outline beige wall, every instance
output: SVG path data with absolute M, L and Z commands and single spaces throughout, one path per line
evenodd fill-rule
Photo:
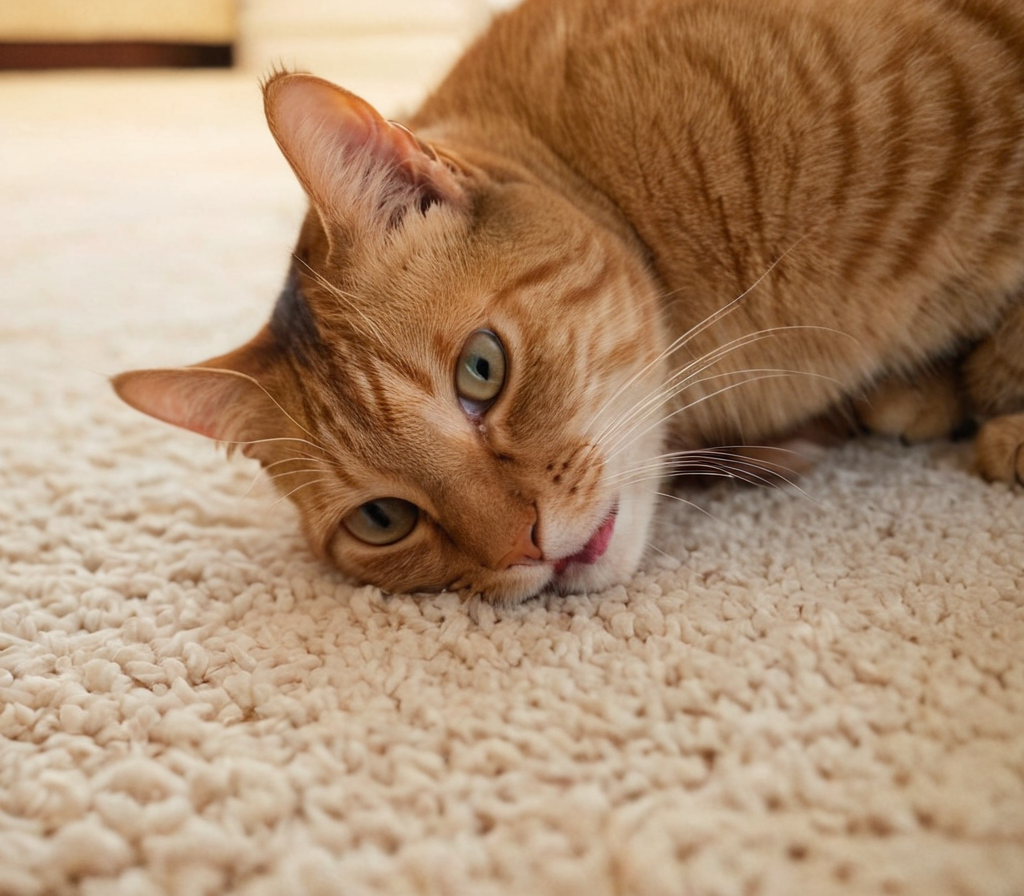
M 279 65 L 307 70 L 345 84 L 352 89 L 373 91 L 378 82 L 393 80 L 423 85 L 423 90 L 438 79 L 469 40 L 489 20 L 494 0 L 242 0 L 238 60 L 241 66 L 260 73 Z
M 311 71 L 340 83 L 371 98 L 406 108 L 415 103 L 443 74 L 474 35 L 483 28 L 495 10 L 512 5 L 517 0 L 0 0 L 0 41 L 155 41 L 189 43 L 234 43 L 237 66 L 256 77 L 279 66 Z
M 236 0 L 3 0 L 0 4 L 0 40 L 11 41 L 155 41 L 189 43 L 231 43 L 237 31 Z

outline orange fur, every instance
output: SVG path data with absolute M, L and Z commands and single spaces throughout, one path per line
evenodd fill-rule
M 169 372 L 123 373 L 114 386 L 135 407 L 224 440 L 243 441 L 299 507 L 313 548 L 353 576 L 397 591 L 452 587 L 497 600 L 519 600 L 544 588 L 598 588 L 630 576 L 643 552 L 660 476 L 674 472 L 749 469 L 759 453 L 695 454 L 713 446 L 782 442 L 814 420 L 851 414 L 860 398 L 862 419 L 912 438 L 946 434 L 971 416 L 988 419 L 979 436 L 979 466 L 988 478 L 1021 480 L 1024 428 L 1024 10 L 1013 0 L 529 0 L 472 46 L 405 128 L 385 121 L 361 99 L 308 75 L 278 73 L 264 85 L 269 126 L 311 200 L 287 287 L 270 324 L 250 346 L 194 369 L 190 380 Z M 500 395 L 478 413 L 459 395 L 455 370 L 468 336 L 481 329 L 496 334 L 509 362 Z M 385 548 L 364 543 L 340 522 L 367 502 L 387 497 L 419 509 L 409 534 Z M 248 383 L 204 369 L 240 371 Z

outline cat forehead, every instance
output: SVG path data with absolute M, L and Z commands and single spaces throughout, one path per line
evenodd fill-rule
M 412 256 L 375 277 L 362 274 L 304 271 L 302 277 L 290 276 L 272 317 L 282 332 L 301 347 L 318 331 L 333 342 L 349 341 L 358 351 L 390 354 L 396 346 L 403 346 L 406 353 L 445 355 L 457 353 L 465 339 L 478 328 L 501 329 L 510 336 L 535 329 L 567 294 L 577 294 L 582 283 L 593 283 L 595 293 L 602 285 L 611 285 L 614 279 L 599 250 L 576 242 L 530 258 L 498 256 L 489 264 L 475 264 L 463 259 L 428 259 Z
M 374 363 L 414 381 L 420 378 L 410 373 L 413 361 L 429 369 L 453 360 L 467 337 L 476 329 L 493 326 L 507 317 L 489 303 L 490 291 L 470 277 L 460 283 L 456 277 L 403 279 L 397 275 L 384 284 L 350 287 L 336 286 L 322 277 L 281 294 L 273 317 L 289 335 L 281 341 L 301 350 L 313 340 L 317 341 L 340 361 L 353 358 L 372 359 Z
M 271 315 L 270 329 L 278 346 L 289 359 L 307 388 L 315 386 L 319 401 L 331 417 L 340 414 L 359 426 L 382 420 L 403 431 L 415 432 L 417 415 L 408 409 L 427 409 L 432 401 L 445 408 L 454 401 L 454 366 L 464 343 L 474 330 L 492 324 L 494 318 L 487 315 L 486 296 L 471 293 L 467 300 L 452 302 L 452 291 L 443 291 L 418 302 L 405 300 L 393 290 L 383 295 L 361 294 L 332 284 L 324 277 L 302 276 L 301 266 L 294 264 Z M 428 415 L 441 420 L 436 407 Z M 403 417 L 400 428 L 395 419 Z
M 599 242 L 605 250 L 608 242 L 600 237 L 600 228 L 570 205 L 531 184 L 519 183 L 477 184 L 471 211 L 453 207 L 442 201 L 422 208 L 407 208 L 398 219 L 380 220 L 341 233 L 320 215 L 311 212 L 303 229 L 298 254 L 310 256 L 313 267 L 333 281 L 347 281 L 357 293 L 372 296 L 391 292 L 399 301 L 404 295 L 414 300 L 424 292 L 451 290 L 470 282 L 483 289 L 499 289 L 541 258 L 552 264 L 570 269 Z

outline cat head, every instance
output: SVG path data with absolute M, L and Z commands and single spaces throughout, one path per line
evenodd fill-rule
M 394 592 L 455 589 L 497 601 L 516 601 L 550 587 L 565 590 L 598 589 L 632 575 L 644 548 L 656 490 L 649 481 L 662 441 L 657 402 L 647 401 L 661 379 L 661 329 L 653 290 L 635 251 L 561 195 L 519 167 L 454 140 L 418 138 L 348 92 L 305 74 L 279 74 L 264 85 L 269 127 L 311 201 L 282 292 L 269 321 L 251 342 L 228 354 L 188 368 L 134 371 L 113 378 L 121 398 L 145 413 L 236 447 L 260 461 L 280 491 L 297 504 L 312 550 L 357 579 Z

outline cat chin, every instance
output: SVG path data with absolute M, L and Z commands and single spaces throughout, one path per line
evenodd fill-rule
M 597 592 L 617 584 L 624 584 L 630 580 L 638 567 L 644 551 L 657 497 L 650 489 L 636 488 L 625 493 L 620 497 L 614 531 L 607 549 L 599 559 L 590 564 L 572 563 L 552 579 L 551 588 L 561 594 Z

